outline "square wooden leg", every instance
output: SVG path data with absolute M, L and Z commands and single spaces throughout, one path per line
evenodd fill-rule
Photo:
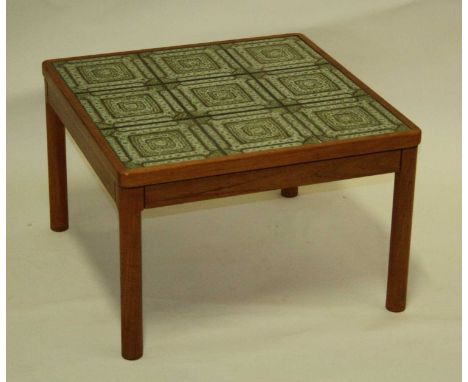
M 289 198 L 296 197 L 298 194 L 298 187 L 290 187 L 288 188 L 283 188 L 281 191 L 281 195 L 284 197 Z
M 68 210 L 67 187 L 66 152 L 65 129 L 63 124 L 51 106 L 46 102 L 47 147 L 48 153 L 48 168 L 49 188 L 50 228 L 55 231 L 64 231 L 68 229 Z
M 123 358 L 130 360 L 135 360 L 140 358 L 143 354 L 142 300 L 142 283 L 141 232 L 141 214 L 144 204 L 144 192 L 143 188 L 119 188 L 117 194 L 117 201 L 119 213 L 120 243 L 121 297 L 121 328 L 122 354 Z
M 406 305 L 407 286 L 411 233 L 413 206 L 417 153 L 417 148 L 411 148 L 401 150 L 401 160 L 400 171 L 395 174 L 393 205 L 388 276 L 386 307 L 389 311 L 400 312 L 404 310 Z

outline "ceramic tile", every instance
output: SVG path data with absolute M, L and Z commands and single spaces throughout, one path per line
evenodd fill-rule
M 250 76 L 246 75 L 216 79 L 193 81 L 169 85 L 168 88 L 175 97 L 193 117 L 201 117 L 212 115 L 247 111 L 275 107 L 280 105 L 261 85 Z
M 225 45 L 225 49 L 245 68 L 251 72 L 257 72 L 280 69 L 316 65 L 326 62 L 325 59 L 306 44 L 300 38 L 292 37 L 239 42 Z
M 104 57 L 58 61 L 54 65 L 65 82 L 76 95 L 84 108 L 126 168 L 143 167 L 252 152 L 403 131 L 409 129 L 405 125 L 297 36 L 262 39 L 197 47 L 156 50 Z
M 136 54 L 130 54 L 123 56 L 113 56 L 90 59 L 59 62 L 55 64 L 55 67 L 72 91 L 77 93 L 129 87 L 133 86 L 152 85 L 159 83 L 153 74 Z
M 323 141 L 338 140 L 347 139 L 365 136 L 390 133 L 408 130 L 406 126 L 377 102 L 367 95 L 354 100 L 347 100 L 347 102 L 334 101 L 327 104 L 313 104 L 297 106 L 294 109 L 294 114 L 304 125 L 311 129 L 316 136 Z
M 245 73 L 246 71 L 237 64 L 224 49 L 216 45 L 197 48 L 175 49 L 160 51 L 147 52 L 140 55 L 142 59 L 159 79 L 165 83 L 219 77 Z
M 153 123 L 139 126 L 139 129 L 128 127 L 117 129 L 108 129 L 103 131 L 104 136 L 119 158 L 125 165 L 128 168 L 142 167 L 156 165 L 163 163 L 171 163 L 190 160 L 201 159 L 223 155 L 215 144 L 200 128 L 194 121 L 188 120 L 175 122 Z
M 355 96 L 364 95 L 363 91 L 341 73 L 329 65 L 323 66 L 304 69 L 297 69 L 258 73 L 253 76 L 277 99 L 284 105 L 291 105 L 303 103 L 318 102 Z
M 250 152 L 278 148 L 296 146 L 308 143 L 318 143 L 321 141 L 315 137 L 310 129 L 305 128 L 292 114 L 283 108 L 250 112 L 239 114 L 232 114 L 200 119 L 199 122 L 203 129 L 217 144 L 226 155 L 238 153 Z
M 80 94 L 78 98 L 92 119 L 100 129 L 115 128 L 137 125 L 149 122 L 163 122 L 184 119 L 189 116 L 165 88 L 158 86 L 143 87 L 95 92 Z

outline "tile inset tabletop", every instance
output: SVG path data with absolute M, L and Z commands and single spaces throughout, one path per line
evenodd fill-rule
M 158 49 L 141 52 L 92 58 L 61 60 L 54 62 L 54 66 L 118 158 L 126 168 L 150 167 L 164 164 L 304 145 L 318 145 L 325 142 L 406 131 L 409 127 L 400 120 L 297 35 L 284 37 L 259 39 L 184 48 Z
M 50 228 L 55 231 L 63 231 L 69 228 L 68 215 L 66 149 L 65 131 L 68 131 L 115 202 L 118 210 L 120 257 L 121 337 L 123 359 L 135 360 L 143 356 L 142 212 L 147 209 L 211 199 L 280 189 L 282 197 L 295 198 L 301 186 L 374 175 L 395 173 L 386 306 L 389 311 L 401 312 L 405 309 L 417 154 L 421 133 L 417 126 L 305 36 L 293 33 L 280 35 L 69 58 L 44 61 L 50 214 Z

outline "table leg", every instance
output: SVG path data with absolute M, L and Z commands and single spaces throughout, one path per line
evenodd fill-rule
M 49 190 L 50 226 L 53 231 L 64 231 L 68 229 L 68 210 L 67 187 L 66 152 L 65 129 L 63 124 L 51 106 L 46 101 L 47 148 L 48 150 L 48 168 Z
M 288 187 L 290 188 L 285 188 L 281 189 L 281 195 L 284 197 L 290 198 L 295 197 L 298 195 L 298 187 Z
M 141 239 L 141 213 L 144 203 L 144 192 L 143 188 L 119 188 L 117 194 L 117 199 L 119 214 L 120 240 L 121 297 L 121 328 L 122 354 L 123 358 L 130 360 L 135 360 L 141 357 L 143 353 L 142 303 L 142 278 Z
M 411 232 L 415 178 L 417 154 L 417 148 L 411 148 L 401 150 L 401 160 L 400 171 L 395 175 L 393 205 L 388 276 L 386 307 L 389 311 L 396 312 L 404 311 L 406 304 L 407 285 Z

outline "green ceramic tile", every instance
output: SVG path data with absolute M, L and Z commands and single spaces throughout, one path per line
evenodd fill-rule
M 246 71 L 230 57 L 228 53 L 219 46 L 215 45 L 205 47 L 167 50 L 142 53 L 141 56 L 143 60 L 151 69 L 160 80 L 165 83 L 198 79 L 219 77 L 245 73 Z
M 168 88 L 175 97 L 190 113 L 194 117 L 201 117 L 209 115 L 223 114 L 237 112 L 241 112 L 279 106 L 279 103 L 273 98 L 269 94 L 261 85 L 250 76 L 246 75 L 231 77 L 226 77 L 219 79 L 215 79 L 186 82 L 168 85 Z
M 126 167 L 131 168 L 156 165 L 163 163 L 171 163 L 183 161 L 201 159 L 223 155 L 215 144 L 195 122 L 190 120 L 186 120 L 177 122 L 155 123 L 140 126 L 138 129 L 128 127 L 117 129 L 109 129 L 103 131 L 104 136 Z
M 123 56 L 112 56 L 104 58 L 98 58 L 83 60 L 78 60 L 59 62 L 54 65 L 70 88 L 76 93 L 134 86 L 149 85 L 154 84 L 159 82 L 152 73 L 138 56 L 133 54 Z
M 311 129 L 316 136 L 323 141 L 347 139 L 370 135 L 390 133 L 398 131 L 404 131 L 408 129 L 405 125 L 378 103 L 369 96 L 363 96 L 356 100 L 336 101 L 323 104 L 311 104 L 298 106 L 294 108 L 294 115 L 306 126 Z
M 263 39 L 190 48 L 155 50 L 132 54 L 56 62 L 55 67 L 69 87 L 77 96 L 84 108 L 124 165 L 129 168 L 155 166 L 167 163 L 193 160 L 338 140 L 408 130 L 406 126 L 299 38 L 293 37 Z
M 151 122 L 161 122 L 188 118 L 188 115 L 167 90 L 159 86 L 143 87 L 114 90 L 109 90 L 98 92 L 93 92 L 79 95 L 80 101 L 98 127 L 102 129 L 109 128 L 116 128 L 141 124 Z
M 257 72 L 278 69 L 315 65 L 327 62 L 321 56 L 296 36 L 284 38 L 268 39 L 234 43 L 225 45 L 227 50 L 241 65 L 251 72 Z
M 225 154 L 231 154 L 264 150 L 301 145 L 305 143 L 318 143 L 321 141 L 315 137 L 310 130 L 304 127 L 293 115 L 283 108 L 264 110 L 258 111 L 217 116 L 200 119 L 199 122 L 204 131 L 213 139 Z
M 253 76 L 277 99 L 284 105 L 292 105 L 300 103 L 306 103 L 336 99 L 353 96 L 359 96 L 365 93 L 349 80 L 340 72 L 329 65 L 324 65 L 305 69 L 296 69 L 257 73 Z

